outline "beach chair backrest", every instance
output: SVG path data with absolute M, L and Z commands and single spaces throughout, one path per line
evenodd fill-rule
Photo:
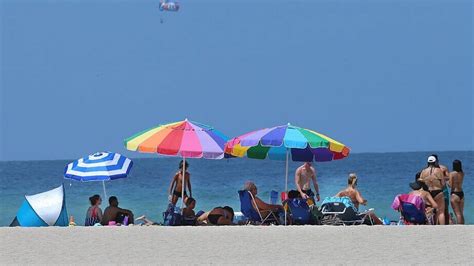
M 309 224 L 311 216 L 310 211 L 310 209 L 305 199 L 291 199 L 287 201 L 291 214 L 291 217 L 293 221 L 294 224 Z
M 391 207 L 395 210 L 399 210 L 401 206 L 402 203 L 409 203 L 414 205 L 418 210 L 423 210 L 424 212 L 425 206 L 424 200 L 420 197 L 421 196 L 410 194 L 400 194 L 395 197 Z
M 331 209 L 340 209 L 340 211 L 343 211 L 344 208 L 351 208 L 355 211 L 353 212 L 357 212 L 357 210 L 354 205 L 352 201 L 349 197 L 326 197 L 323 201 L 321 206 L 322 206 L 324 209 L 325 205 L 331 205 Z M 337 210 L 332 210 L 335 211 Z
M 404 219 L 409 222 L 411 223 L 418 224 L 422 224 L 426 223 L 426 216 L 424 212 L 425 211 L 418 210 L 418 209 L 414 204 L 410 203 L 403 202 L 401 205 L 401 213 Z
M 401 194 L 401 196 L 399 196 L 400 205 L 400 209 L 401 215 L 405 221 L 414 224 L 425 224 L 427 220 L 426 215 L 424 209 L 424 203 L 421 198 L 422 197 L 416 196 L 416 197 L 420 198 L 422 202 L 421 205 L 418 200 L 419 199 L 406 198 L 404 199 Z M 405 201 L 405 200 L 409 200 L 410 201 Z M 422 209 L 419 208 L 422 207 Z
M 257 212 L 253 206 L 252 202 L 254 202 L 254 200 L 252 195 L 249 191 L 243 190 L 238 191 L 238 192 L 241 204 L 241 211 L 244 216 L 253 221 L 262 221 L 262 218 L 259 212 Z
M 278 192 L 274 190 L 272 190 L 270 194 L 270 203 L 273 204 L 277 204 L 278 196 Z

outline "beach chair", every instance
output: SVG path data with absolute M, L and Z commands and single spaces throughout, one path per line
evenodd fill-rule
M 373 208 L 366 211 L 359 213 L 353 204 L 349 197 L 327 197 L 323 202 L 321 206 L 321 212 L 323 216 L 320 224 L 327 225 L 359 225 L 364 224 L 373 225 L 374 223 L 370 217 L 370 213 L 373 212 Z
M 284 203 L 288 206 L 291 222 L 291 224 L 296 225 L 303 225 L 310 224 L 311 222 L 311 217 L 310 208 L 307 203 L 307 200 L 299 198 L 292 198 L 294 199 L 289 199 Z
M 402 194 L 396 196 L 392 204 L 392 208 L 400 212 L 400 224 L 407 225 L 421 225 L 430 224 L 429 220 L 425 213 L 425 205 L 423 200 L 420 196 L 408 194 Z
M 250 191 L 244 190 L 238 191 L 241 204 L 241 211 L 247 220 L 247 224 L 279 224 L 278 215 L 274 212 L 270 212 L 264 217 L 261 212 L 257 209 L 252 206 L 256 205 L 255 200 L 253 196 Z

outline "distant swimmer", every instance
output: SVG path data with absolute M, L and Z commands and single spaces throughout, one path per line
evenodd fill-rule
M 295 184 L 298 191 L 303 199 L 311 198 L 316 195 L 317 201 L 320 201 L 319 186 L 317 182 L 317 177 L 315 168 L 312 166 L 311 162 L 305 162 L 302 166 L 298 167 L 295 173 Z M 311 181 L 312 181 L 316 193 L 315 195 L 311 189 Z
M 457 220 L 457 224 L 464 224 L 464 217 L 463 213 L 464 209 L 464 203 L 465 199 L 463 189 L 463 185 L 464 173 L 462 169 L 462 163 L 458 160 L 453 160 L 453 171 L 449 175 L 449 185 L 451 188 L 451 204 Z
M 438 206 L 438 210 L 436 214 L 436 224 L 446 224 L 445 217 L 445 201 L 444 197 L 443 190 L 445 186 L 445 171 L 438 165 L 437 160 L 435 156 L 432 155 L 427 158 L 427 167 L 421 171 L 420 177 L 420 181 L 424 182 L 428 187 L 431 195 L 436 202 Z

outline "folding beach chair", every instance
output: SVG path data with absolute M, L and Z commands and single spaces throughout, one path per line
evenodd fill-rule
M 311 222 L 311 217 L 310 208 L 307 203 L 307 200 L 299 198 L 292 198 L 294 199 L 289 199 L 284 203 L 288 206 L 291 223 L 295 225 L 303 225 L 310 224 Z
M 409 194 L 403 194 L 401 195 L 397 195 L 394 200 L 392 204 L 392 208 L 400 212 L 400 224 L 407 225 L 417 225 L 432 224 L 425 214 L 425 205 L 423 200 L 420 196 Z
M 253 223 L 258 224 L 279 224 L 278 215 L 274 212 L 270 211 L 266 216 L 263 216 L 261 212 L 256 208 L 253 207 L 257 205 L 253 196 L 250 191 L 244 190 L 238 191 L 241 204 L 241 211 L 247 220 L 249 224 Z
M 365 224 L 372 225 L 374 224 L 370 216 L 374 209 L 372 209 L 359 213 L 353 204 L 349 197 L 327 197 L 323 202 L 321 206 L 321 211 L 323 215 L 321 222 L 324 225 L 358 225 Z

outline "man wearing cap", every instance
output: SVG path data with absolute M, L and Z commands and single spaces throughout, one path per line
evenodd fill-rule
M 420 177 L 420 181 L 424 182 L 428 187 L 431 195 L 437 204 L 439 210 L 436 214 L 436 220 L 437 224 L 445 224 L 445 212 L 444 214 L 445 204 L 443 190 L 445 186 L 445 176 L 444 172 L 437 163 L 437 160 L 435 156 L 432 155 L 428 157 L 427 162 L 428 166 L 421 171 Z

